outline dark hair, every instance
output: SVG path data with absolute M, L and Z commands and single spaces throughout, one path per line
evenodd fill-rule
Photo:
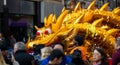
M 81 46 L 83 44 L 84 40 L 82 36 L 78 35 L 74 37 L 74 40 L 77 41 L 79 46 Z
M 102 61 L 101 65 L 108 65 L 107 58 L 107 56 L 105 52 L 102 48 L 96 47 L 95 47 L 93 51 L 96 50 L 100 53 L 102 57 L 101 61 Z
M 44 44 L 40 44 L 38 45 L 34 44 L 33 47 L 33 49 L 35 53 L 35 55 L 41 52 L 41 50 L 39 50 L 45 47 L 45 45 Z
M 82 57 L 81 53 L 82 55 L 81 50 L 77 49 L 75 50 L 74 51 L 72 55 L 71 54 L 72 62 L 73 63 L 76 65 L 84 65 L 84 60 L 83 62 Z
M 71 64 L 67 64 L 70 65 L 77 65 L 73 63 L 69 63 Z
M 59 60 L 60 57 L 64 57 L 64 53 L 62 51 L 58 49 L 54 49 L 51 53 L 49 57 L 50 57 L 50 60 L 55 60 L 53 59 L 58 58 Z
M 55 44 L 51 47 L 53 48 L 57 45 L 61 45 L 63 48 L 64 50 L 65 47 L 63 43 L 61 42 L 58 42 L 54 43 Z

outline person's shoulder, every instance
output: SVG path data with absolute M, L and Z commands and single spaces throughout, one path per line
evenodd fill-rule
M 113 56 L 120 56 L 120 51 L 116 51 L 118 52 L 113 53 Z
M 119 54 L 120 54 L 120 49 L 116 52 Z
M 45 58 L 47 59 L 41 60 L 41 61 L 40 65 L 46 65 L 49 61 L 49 57 Z
M 25 58 L 34 59 L 34 56 L 26 52 L 22 52 L 24 53 L 17 53 L 16 56 L 24 57 Z
M 66 62 L 72 62 L 72 58 L 68 56 L 65 56 L 63 60 L 66 60 Z

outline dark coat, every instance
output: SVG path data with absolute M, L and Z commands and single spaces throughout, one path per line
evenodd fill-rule
M 15 60 L 19 62 L 20 65 L 32 65 L 33 60 L 34 62 L 34 57 L 33 56 L 28 54 L 25 50 L 20 50 L 18 51 L 14 54 Z
M 66 56 L 65 57 L 64 56 L 60 65 L 64 65 L 69 64 L 73 61 L 72 60 L 70 57 Z M 50 56 L 46 58 L 47 59 L 42 60 L 40 64 L 38 65 L 47 65 L 50 59 Z
M 118 65 L 116 64 L 120 63 L 120 49 L 118 50 L 116 50 L 118 51 L 114 53 L 112 57 L 112 65 Z

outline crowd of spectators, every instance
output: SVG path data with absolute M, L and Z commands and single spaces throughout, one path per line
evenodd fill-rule
M 75 46 L 74 45 L 74 49 L 71 50 L 69 54 L 65 54 L 65 48 L 64 43 L 60 42 L 57 42 L 50 46 L 45 47 L 47 46 L 40 44 L 42 45 L 33 45 L 33 51 L 32 53 L 28 53 L 26 49 L 25 43 L 23 42 L 16 42 L 16 41 L 13 37 L 12 35 L 10 39 L 12 39 L 10 44 L 11 44 L 12 51 L 10 48 L 5 48 L 7 47 L 3 44 L 5 43 L 4 38 L 1 33 L 0 35 L 0 65 L 120 65 L 120 37 L 117 37 L 115 41 L 115 50 L 116 50 L 112 57 L 112 64 L 108 62 L 108 58 L 104 50 L 105 49 L 103 49 L 99 47 L 95 47 L 91 52 L 93 53 L 91 61 L 90 59 L 89 61 L 86 57 L 87 50 L 86 49 L 83 45 L 84 44 L 84 40 L 82 36 L 79 35 L 75 36 L 73 42 Z

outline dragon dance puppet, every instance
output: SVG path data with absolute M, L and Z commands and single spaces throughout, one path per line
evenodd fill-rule
M 98 46 L 105 49 L 105 51 L 109 57 L 111 57 L 113 52 L 114 52 L 114 45 L 115 35 L 120 33 L 120 8 L 118 7 L 111 11 L 108 10 L 108 7 L 109 3 L 106 3 L 102 6 L 99 9 L 95 7 L 95 4 L 96 0 L 94 0 L 86 9 L 82 9 L 80 5 L 80 2 L 77 4 L 72 12 L 68 12 L 70 11 L 64 8 L 63 9 L 60 14 L 58 18 L 57 19 L 55 14 L 50 14 L 49 16 L 44 18 L 44 27 L 40 28 L 39 29 L 36 25 L 35 27 L 37 31 L 36 33 L 37 35 L 34 40 L 31 41 L 26 44 L 27 48 L 33 48 L 31 47 L 35 44 L 45 44 L 45 46 L 48 46 L 54 43 L 54 42 L 59 40 L 63 42 L 66 46 L 66 51 L 68 51 L 72 49 L 73 42 L 72 42 L 75 35 L 80 35 L 84 37 L 85 41 L 85 46 L 88 52 L 87 52 L 89 57 L 90 56 L 94 47 L 94 46 Z

